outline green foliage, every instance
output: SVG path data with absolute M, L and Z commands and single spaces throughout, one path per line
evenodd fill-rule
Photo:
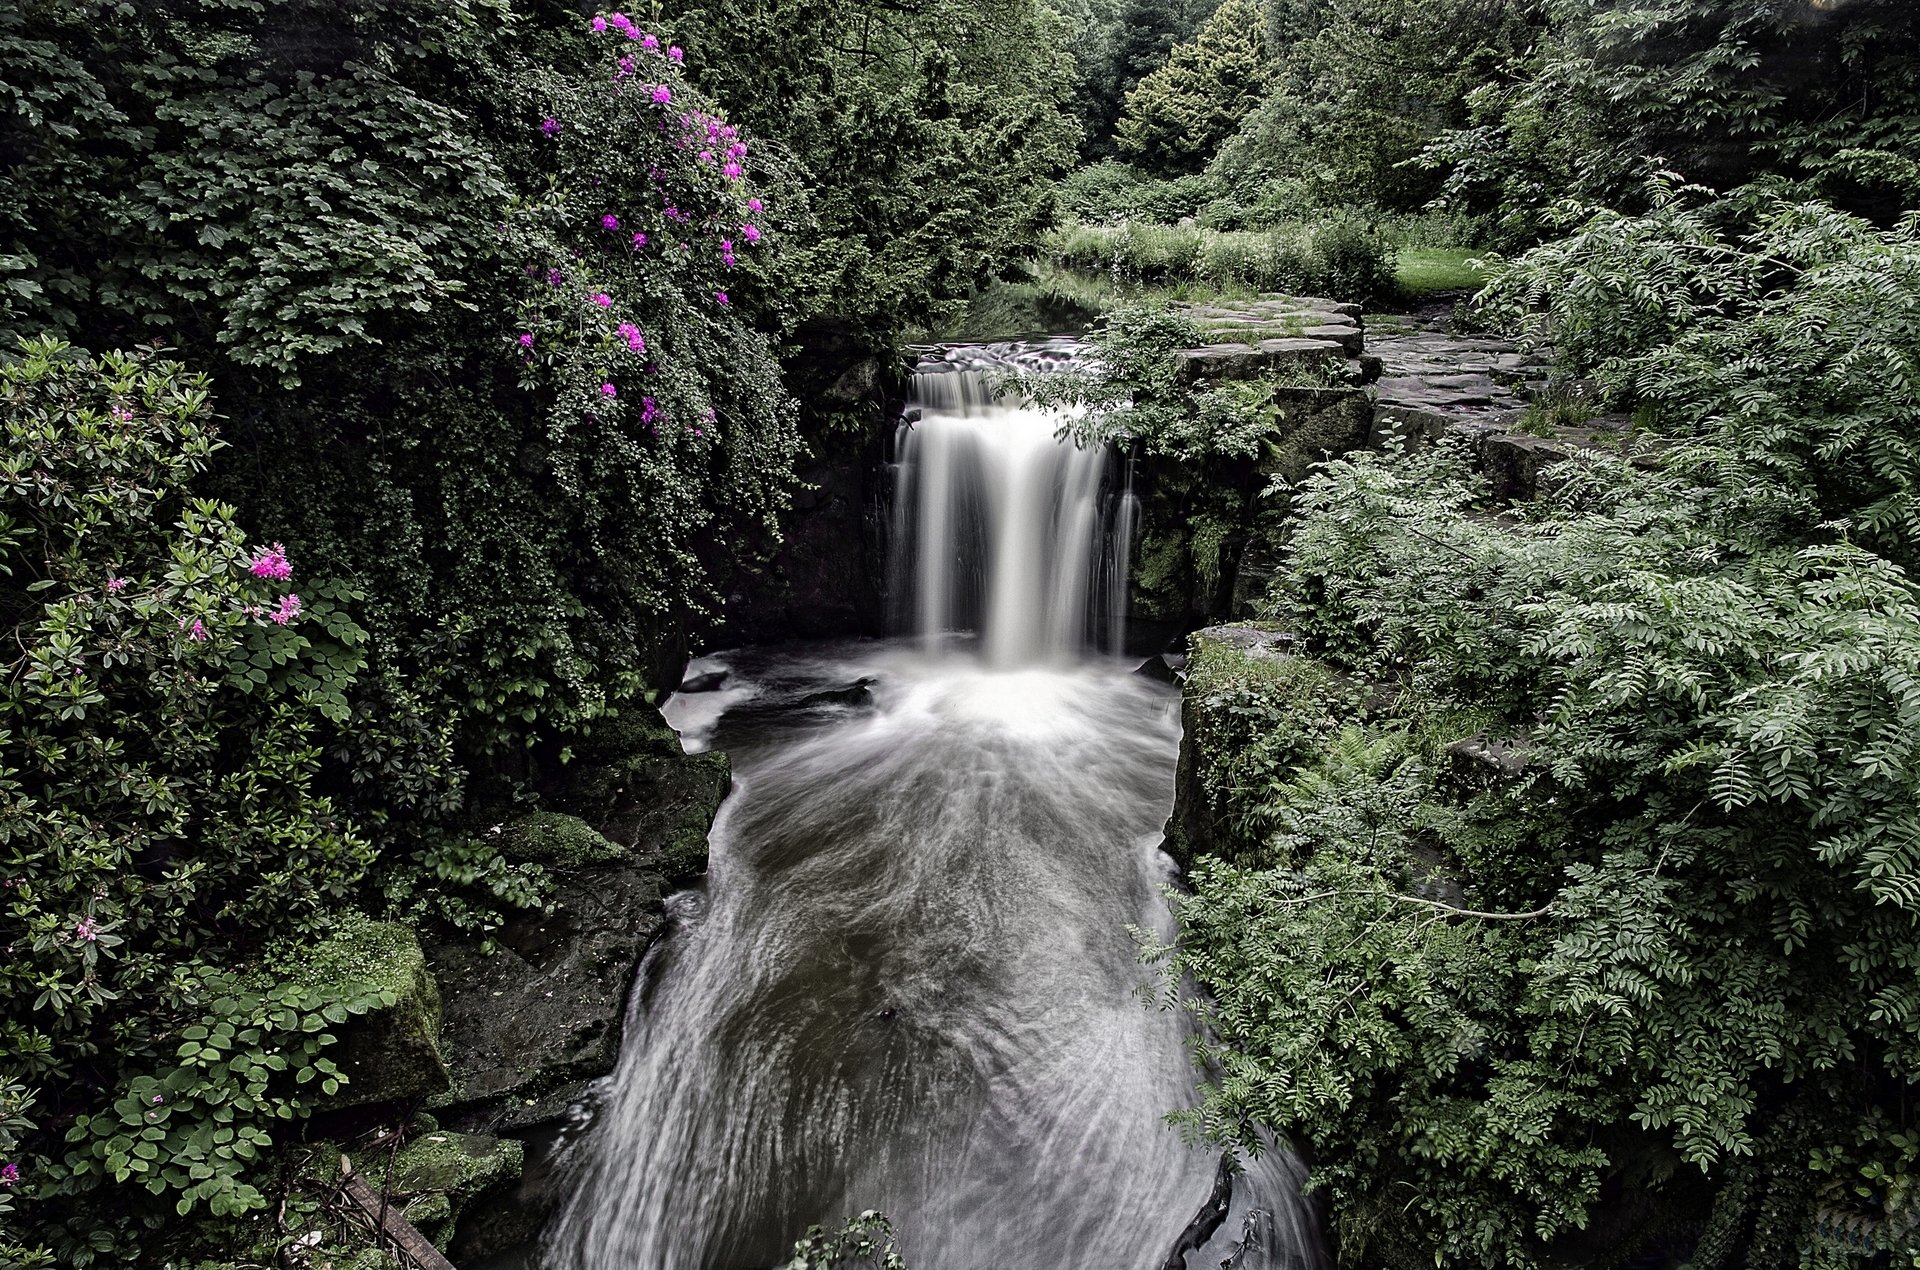
M 1257 452 L 1260 438 L 1272 423 L 1271 411 L 1264 414 L 1247 399 L 1261 390 L 1252 384 L 1196 385 L 1182 375 L 1176 353 L 1204 342 L 1198 327 L 1176 310 L 1160 307 L 1124 307 L 1101 317 L 1087 335 L 1090 354 L 1065 371 L 1020 380 L 1019 388 L 1041 404 L 1078 407 L 1075 429 L 1085 440 L 1123 444 L 1139 441 L 1148 453 L 1193 462 L 1213 454 L 1246 456 Z
M 1022 254 L 1028 238 L 1050 211 L 1050 182 L 1069 165 L 1078 135 L 1061 108 L 1072 81 L 1062 20 L 1033 0 L 930 0 L 880 11 L 851 0 L 698 0 L 675 7 L 671 18 L 696 83 L 716 99 L 735 122 L 784 151 L 776 166 L 788 185 L 776 207 L 789 217 L 777 305 L 803 336 L 841 327 L 875 348 L 888 349 L 905 326 L 930 327 L 953 315 L 963 298 Z
M 881 1270 L 907 1270 L 907 1263 L 896 1247 L 891 1222 L 882 1214 L 870 1210 L 846 1219 L 842 1229 L 829 1235 L 819 1226 L 812 1226 L 796 1244 L 785 1270 L 832 1270 L 844 1266 L 871 1266 Z
M 1082 126 L 1081 154 L 1099 160 L 1114 153 L 1114 131 L 1128 93 L 1144 78 L 1166 64 L 1173 47 L 1191 38 L 1216 5 L 1215 0 L 1055 0 L 1054 8 L 1070 22 L 1069 50 L 1076 70 L 1074 91 L 1068 105 Z
M 1217 182 L 1201 173 L 1167 179 L 1157 178 L 1122 162 L 1107 161 L 1079 168 L 1062 181 L 1057 196 L 1058 210 L 1079 221 L 1096 224 L 1139 220 L 1161 225 L 1172 225 L 1195 214 L 1221 191 Z
M 1199 170 L 1259 99 L 1261 81 L 1269 62 L 1257 6 L 1250 0 L 1225 0 L 1190 41 L 1173 48 L 1166 65 L 1141 80 L 1126 96 L 1125 110 L 1115 129 L 1119 152 L 1152 172 L 1169 173 Z
M 1508 59 L 1527 48 L 1534 36 L 1531 6 L 1511 0 L 1478 0 L 1440 5 L 1416 0 L 1344 0 L 1306 5 L 1270 0 L 1266 7 L 1275 66 L 1256 107 L 1210 159 L 1209 172 L 1241 189 L 1283 183 L 1304 207 L 1361 206 L 1411 212 L 1438 192 L 1439 176 L 1412 162 L 1435 138 L 1468 122 L 1466 99 Z
M 1042 251 L 1059 264 L 1145 282 L 1193 279 L 1221 289 L 1244 287 L 1256 291 L 1325 296 L 1341 300 L 1366 300 L 1386 293 L 1392 284 L 1392 268 L 1384 240 L 1364 223 L 1348 217 L 1333 217 L 1311 223 L 1287 225 L 1260 232 L 1227 233 L 1190 225 L 1123 224 L 1115 227 L 1075 223 L 1049 231 L 1041 238 Z
M 1911 6 L 1882 0 L 1843 4 L 1745 4 L 1727 0 L 1551 0 L 1541 37 L 1470 93 L 1468 124 L 1437 140 L 1429 160 L 1449 170 L 1449 193 L 1499 210 L 1508 239 L 1525 242 L 1551 226 L 1542 216 L 1567 195 L 1608 203 L 1634 199 L 1655 170 L 1675 170 L 1690 180 L 1725 190 L 1771 172 L 1810 182 L 1825 197 L 1881 216 L 1911 204 L 1920 190 L 1910 158 L 1920 126 L 1920 27 Z
M 1538 249 L 1488 291 L 1485 313 L 1550 341 L 1568 373 L 1594 376 L 1603 390 L 1659 431 L 1680 438 L 1713 440 L 1747 491 L 1727 514 L 1744 522 L 1743 533 L 1795 537 L 1811 519 L 1911 569 L 1920 539 L 1920 455 L 1905 439 L 1920 374 L 1920 218 L 1909 215 L 1888 231 L 1819 203 L 1795 202 L 1755 191 L 1717 200 L 1662 185 L 1654 190 L 1655 209 L 1642 217 L 1592 210 L 1567 239 Z
M 1474 264 L 1480 254 L 1467 249 L 1419 247 L 1402 247 L 1394 255 L 1394 272 L 1396 285 L 1403 294 L 1418 297 L 1454 292 L 1470 292 L 1478 290 L 1490 276 Z
M 1198 865 L 1169 966 L 1207 989 L 1218 1075 L 1194 1123 L 1229 1139 L 1265 1123 L 1310 1144 L 1348 1261 L 1529 1265 L 1626 1257 L 1664 1221 L 1705 1221 L 1699 1265 L 1855 1266 L 1874 1253 L 1913 1257 L 1912 1074 L 1920 1057 L 1920 819 L 1920 592 L 1904 567 L 1914 550 L 1904 425 L 1920 401 L 1910 369 L 1920 346 L 1910 224 L 1886 232 L 1816 205 L 1751 200 L 1591 218 L 1573 239 L 1532 254 L 1496 283 L 1494 312 L 1537 315 L 1569 361 L 1659 426 L 1660 440 L 1627 458 L 1584 457 L 1561 464 L 1550 497 L 1495 518 L 1463 452 L 1361 457 L 1329 464 L 1303 485 L 1274 615 L 1325 670 L 1367 686 L 1365 706 L 1333 745 L 1283 747 L 1278 775 L 1256 780 L 1256 739 L 1214 757 L 1216 818 L 1241 827 L 1232 860 Z M 1280 735 L 1321 726 L 1313 708 L 1270 696 Z
M 276 550 L 249 548 L 228 507 L 188 495 L 185 486 L 215 453 L 206 380 L 151 355 L 89 357 L 49 340 L 22 344 L 0 374 L 7 443 L 0 467 L 0 607 L 12 650 L 0 696 L 0 918 L 10 956 L 0 970 L 0 1049 L 11 1077 L 39 1094 L 8 1086 L 6 1131 L 30 1230 L 64 1229 L 63 1260 L 126 1252 L 116 1228 L 149 1212 L 126 1189 L 137 1184 L 183 1214 L 202 1202 L 214 1213 L 238 1212 L 260 1201 L 244 1174 L 265 1141 L 259 1122 L 299 1114 L 302 1083 L 335 1079 L 320 1028 L 367 1003 L 299 1001 L 239 993 L 224 970 L 273 932 L 307 925 L 351 891 L 371 860 L 371 848 L 317 789 L 324 745 L 344 721 L 366 634 L 340 606 L 355 594 L 337 583 L 284 581 L 294 566 Z M 76 1211 L 62 1201 L 105 1188 L 116 1197 Z M 165 1111 L 134 1109 L 159 1093 Z M 33 1102 L 35 1128 L 18 1119 Z

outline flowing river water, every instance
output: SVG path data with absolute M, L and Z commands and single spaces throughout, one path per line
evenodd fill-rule
M 887 1213 L 913 1270 L 1146 1270 L 1317 1265 L 1294 1161 L 1278 1151 L 1242 1164 L 1225 1218 L 1184 1257 L 1175 1248 L 1217 1191 L 1219 1151 L 1186 1142 L 1164 1117 L 1198 1101 L 1185 1014 L 1153 1004 L 1157 973 L 1139 963 L 1135 931 L 1169 934 L 1161 829 L 1171 805 L 1179 727 L 1176 694 L 1094 650 L 1118 635 L 1133 505 L 1114 457 L 1055 439 L 1058 418 L 993 396 L 977 349 L 918 376 L 919 412 L 901 435 L 895 585 L 914 633 L 895 641 L 743 651 L 696 661 L 688 675 L 708 691 L 676 695 L 666 711 L 690 748 L 718 745 L 731 755 L 736 781 L 713 829 L 707 882 L 674 900 L 674 925 L 643 966 L 621 1059 L 590 1132 L 571 1150 L 572 1192 L 542 1248 L 546 1270 L 755 1270 L 783 1263 L 804 1228 L 872 1208 Z

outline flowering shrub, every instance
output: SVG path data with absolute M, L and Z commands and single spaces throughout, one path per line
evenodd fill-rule
M 770 251 L 763 198 L 750 181 L 750 143 L 683 80 L 680 50 L 616 12 L 593 19 L 603 60 L 587 71 L 526 76 L 525 163 L 538 174 L 538 194 L 514 201 L 498 229 L 500 244 L 523 281 L 500 354 L 517 368 L 518 382 L 540 409 L 538 450 L 555 496 L 549 505 L 555 549 L 582 561 L 591 605 L 578 616 L 603 632 L 590 641 L 606 648 L 680 625 L 712 601 L 705 579 L 730 550 L 708 532 L 725 526 L 727 539 L 774 538 L 799 449 L 794 406 L 782 386 L 776 348 L 736 310 L 762 286 L 758 256 Z M 551 629 L 551 608 L 538 629 L 510 629 L 498 665 L 519 670 L 506 693 L 479 698 L 492 723 L 506 726 L 532 711 L 562 725 L 594 716 L 606 704 L 605 669 L 582 660 L 580 635 Z
M 334 1078 L 319 1053 L 323 1024 L 370 1003 L 263 1002 L 237 995 L 231 973 L 265 937 L 299 927 L 345 895 L 367 867 L 371 848 L 312 787 L 326 735 L 349 714 L 346 693 L 360 667 L 364 632 L 339 606 L 354 596 L 340 584 L 306 581 L 284 548 L 249 546 L 224 505 L 185 496 L 184 485 L 214 451 L 205 380 L 148 355 L 90 358 L 47 339 L 25 343 L 0 376 L 6 443 L 0 458 L 0 607 L 9 658 L 0 682 L 0 1065 L 10 1081 L 0 1092 L 0 1197 L 20 1205 L 27 1228 L 64 1230 L 63 1262 L 117 1255 L 112 1214 L 137 1215 L 143 1195 L 162 1196 L 169 1209 L 238 1212 L 261 1201 L 241 1175 L 268 1137 L 259 1122 L 298 1113 L 292 1081 Z M 118 1189 L 83 1218 L 61 1200 L 103 1187 Z M 220 1062 L 194 1060 L 221 1036 Z

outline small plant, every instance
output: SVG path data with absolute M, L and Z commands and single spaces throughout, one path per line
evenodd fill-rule
M 874 1270 L 908 1270 L 907 1263 L 898 1251 L 890 1219 L 875 1211 L 869 1210 L 847 1219 L 841 1229 L 829 1235 L 818 1225 L 812 1226 L 796 1244 L 785 1270 L 836 1270 L 840 1267 L 870 1267 Z

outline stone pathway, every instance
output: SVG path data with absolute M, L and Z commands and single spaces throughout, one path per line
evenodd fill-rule
M 1364 338 L 1358 305 L 1310 297 L 1267 297 L 1249 301 L 1218 301 L 1211 304 L 1180 306 L 1183 314 L 1199 325 L 1207 344 L 1180 352 L 1183 375 L 1190 379 L 1243 379 L 1269 373 L 1323 374 L 1338 366 L 1341 377 L 1358 379 Z M 1342 363 L 1355 364 L 1351 371 Z

